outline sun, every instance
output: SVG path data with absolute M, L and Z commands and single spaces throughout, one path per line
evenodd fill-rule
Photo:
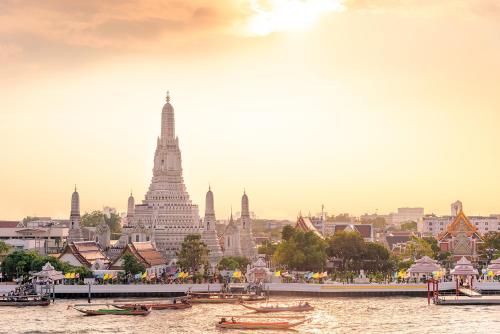
M 309 26 L 315 22 L 322 15 L 329 12 L 344 10 L 343 0 L 251 0 L 251 7 L 254 14 L 250 19 L 248 23 L 247 29 L 250 34 L 264 36 L 273 32 L 293 30 L 304 28 Z

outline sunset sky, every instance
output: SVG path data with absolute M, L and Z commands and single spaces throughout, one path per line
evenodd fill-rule
M 113 1 L 91 0 L 63 0 L 27 1 L 0 0 L 0 219 L 19 219 L 28 215 L 68 218 L 72 188 L 77 184 L 83 212 L 110 206 L 124 212 L 131 188 L 138 203 L 143 199 L 152 175 L 153 157 L 166 91 L 170 90 L 176 117 L 176 130 L 183 156 L 184 178 L 193 202 L 198 204 L 203 215 L 205 194 L 210 183 L 214 192 L 217 218 L 225 218 L 239 207 L 244 187 L 249 195 L 251 209 L 261 218 L 295 218 L 298 212 L 319 212 L 323 203 L 329 213 L 391 212 L 402 206 L 423 206 L 427 213 L 448 214 L 450 203 L 460 198 L 468 215 L 500 213 L 500 1 L 490 0 L 179 0 Z

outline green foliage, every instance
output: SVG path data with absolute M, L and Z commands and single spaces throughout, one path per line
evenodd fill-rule
M 2 267 L 1 267 L 3 275 L 9 280 L 18 277 L 29 277 L 30 273 L 40 271 L 47 262 L 50 262 L 55 269 L 64 273 L 71 272 L 79 273 L 81 277 L 92 277 L 91 271 L 85 267 L 76 267 L 51 256 L 43 256 L 33 251 L 16 250 L 7 256 L 2 263 Z
M 374 228 L 382 229 L 385 228 L 386 224 L 386 222 L 385 218 L 381 217 L 376 217 L 378 218 L 372 219 L 362 220 L 362 223 L 365 224 L 372 224 Z
M 234 256 L 236 257 L 224 257 L 219 261 L 218 265 L 218 269 L 221 270 L 229 270 L 233 271 L 237 269 L 241 270 L 244 274 L 246 271 L 247 265 L 250 264 L 250 259 L 246 257 Z
M 327 258 L 325 253 L 326 243 L 313 232 L 305 232 L 292 228 L 286 225 L 283 229 L 283 241 L 278 245 L 273 257 L 275 262 L 291 270 L 323 270 Z
M 433 247 L 434 241 L 429 239 L 436 239 L 432 238 L 424 239 L 425 238 L 412 237 L 408 243 L 405 250 L 403 254 L 404 256 L 413 260 L 416 260 L 424 256 L 427 256 L 434 259 L 437 255 L 435 252 L 437 250 Z M 437 246 L 437 240 L 436 243 Z
M 365 247 L 365 250 L 363 255 L 362 268 L 367 271 L 373 273 L 390 273 L 393 269 L 393 263 L 390 259 L 390 252 L 382 245 L 376 243 L 368 242 Z
M 289 225 L 285 225 L 282 230 L 281 237 L 283 241 L 288 241 L 295 233 L 295 228 Z
M 489 260 L 494 259 L 500 257 L 500 232 L 489 232 L 483 236 L 483 242 L 484 243 L 480 244 L 479 250 L 482 258 Z
M 109 226 L 111 234 L 117 234 L 121 233 L 120 216 L 114 213 L 111 213 L 109 218 L 100 211 L 97 210 L 90 213 L 85 213 L 81 218 L 81 225 L 88 227 L 94 227 L 98 225 L 104 217 L 105 222 Z
M 127 253 L 123 255 L 123 269 L 127 275 L 128 274 L 135 275 L 135 274 L 142 273 L 146 270 L 143 264 L 138 261 L 132 254 L 128 253 Z
M 1 240 L 0 241 L 0 257 L 7 254 L 11 249 L 12 247 L 8 244 Z
M 417 231 L 417 223 L 412 221 L 408 222 L 402 223 L 400 227 L 401 231 Z
M 348 213 L 343 213 L 343 214 L 336 215 L 338 216 L 333 215 L 327 218 L 327 221 L 332 222 L 350 222 L 352 219 L 349 215 Z
M 366 245 L 360 234 L 356 232 L 347 232 L 343 231 L 334 235 L 327 239 L 328 246 L 326 250 L 329 257 L 339 259 L 341 262 L 341 270 L 359 270 L 360 268 L 361 261 L 366 251 Z
M 276 250 L 278 245 L 275 243 L 271 241 L 267 240 L 258 248 L 258 253 L 261 254 L 265 254 L 267 259 L 268 259 L 272 257 Z
M 178 259 L 177 265 L 181 268 L 188 269 L 193 271 L 197 271 L 202 265 L 208 265 L 208 257 L 209 251 L 205 243 L 201 241 L 201 234 L 188 234 L 185 238 L 182 244 L 179 252 L 177 253 Z

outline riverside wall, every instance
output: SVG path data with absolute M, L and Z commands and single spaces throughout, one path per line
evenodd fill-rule
M 269 295 L 306 296 L 324 297 L 343 296 L 353 297 L 374 296 L 427 296 L 427 284 L 319 284 L 285 283 L 269 283 L 264 285 L 264 289 Z M 216 292 L 221 290 L 221 284 L 108 284 L 104 285 L 91 285 L 90 289 L 92 298 L 135 297 L 172 297 L 185 295 L 189 290 L 193 292 Z M 88 298 L 89 285 L 55 285 L 55 293 L 57 298 Z M 500 282 L 478 282 L 474 285 L 477 290 L 500 293 Z M 443 282 L 439 284 L 439 291 L 451 291 L 455 289 L 455 282 Z M 0 295 L 5 294 L 15 289 L 16 285 L 10 284 L 0 284 Z M 243 290 L 247 284 L 230 284 L 233 291 Z

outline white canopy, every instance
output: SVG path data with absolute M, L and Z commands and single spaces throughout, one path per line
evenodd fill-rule
M 41 271 L 33 274 L 33 278 L 34 277 L 39 281 L 49 281 L 53 282 L 59 280 L 63 280 L 64 276 L 61 271 L 56 271 L 54 267 L 52 266 L 50 262 L 48 262 L 43 266 Z
M 470 261 L 465 258 L 466 257 L 462 257 L 456 264 L 454 269 L 451 272 L 452 275 L 468 276 L 469 275 L 478 275 L 478 270 L 474 269 Z
M 488 272 L 491 271 L 496 274 L 500 274 L 500 258 L 497 259 L 492 261 L 491 262 L 487 269 Z
M 408 270 L 408 273 L 413 274 L 431 274 L 436 271 L 440 271 L 443 269 L 437 263 L 437 261 L 432 259 L 428 256 L 424 256 L 416 261 Z

